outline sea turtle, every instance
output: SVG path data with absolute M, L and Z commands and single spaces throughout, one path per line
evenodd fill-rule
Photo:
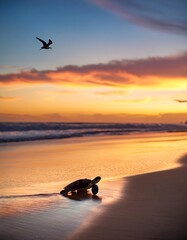
M 67 194 L 69 192 L 79 191 L 88 190 L 86 189 L 92 188 L 92 192 L 95 196 L 98 192 L 98 188 L 99 189 L 97 185 L 96 184 L 102 179 L 100 178 L 102 177 L 98 176 L 92 180 L 90 179 L 80 179 L 73 182 L 64 187 L 63 191 L 62 189 L 60 193 L 61 194 Z

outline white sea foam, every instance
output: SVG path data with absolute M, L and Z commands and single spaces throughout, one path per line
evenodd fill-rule
M 59 139 L 77 137 L 91 136 L 98 135 L 122 135 L 131 133 L 136 132 L 147 132 L 182 131 L 187 131 L 187 124 L 133 124 L 131 123 L 127 124 L 123 124 L 115 123 L 117 124 L 99 123 L 0 123 L 0 142 L 8 142 L 29 141 L 38 140 L 55 139 Z

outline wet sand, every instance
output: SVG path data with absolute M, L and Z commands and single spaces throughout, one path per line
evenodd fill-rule
M 96 240 L 114 239 L 139 240 L 153 239 L 174 240 L 183 240 L 187 239 L 187 169 L 187 155 L 186 155 L 179 159 L 181 166 L 175 169 L 167 170 L 151 173 L 134 176 L 124 179 L 128 182 L 127 187 L 122 190 L 122 196 L 120 200 L 113 204 L 108 206 L 106 210 L 103 214 L 96 217 L 84 226 L 84 225 L 67 240 L 91 239 Z
M 24 239 L 30 240 L 35 239 L 41 240 L 72 239 L 145 239 L 181 239 L 185 235 L 186 201 L 186 186 L 187 180 L 186 157 L 187 136 L 183 133 L 155 133 L 153 134 L 135 134 L 127 136 L 104 137 L 75 139 L 63 141 L 61 140 L 11 144 L 1 144 L 0 149 L 0 188 L 1 192 L 0 205 L 1 209 L 0 216 L 0 238 L 13 240 Z M 86 177 L 92 178 L 101 174 L 102 180 L 99 184 L 99 189 L 98 197 L 94 198 L 88 193 L 83 196 L 66 198 L 58 194 L 63 186 L 73 180 Z

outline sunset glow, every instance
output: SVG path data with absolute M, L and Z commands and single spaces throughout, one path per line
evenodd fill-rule
M 124 40 L 124 45 L 114 37 L 114 43 L 101 52 L 97 40 L 100 39 L 100 43 L 104 48 L 107 42 L 108 31 L 106 27 L 106 39 L 101 33 L 102 29 L 97 22 L 91 34 L 95 34 L 96 45 L 91 46 L 89 51 L 83 49 L 83 45 L 75 49 L 77 42 L 81 39 L 89 45 L 91 37 L 86 35 L 86 29 L 82 30 L 82 35 L 77 37 L 76 42 L 68 41 L 68 26 L 73 30 L 73 23 L 69 23 L 61 29 L 54 28 L 49 37 L 54 38 L 54 49 L 38 51 L 34 37 L 41 31 L 32 29 L 28 45 L 23 45 L 23 49 L 19 46 L 21 52 L 13 62 L 16 50 L 8 51 L 6 57 L 2 58 L 0 81 L 0 121 L 57 121 L 130 122 L 184 122 L 187 118 L 187 73 L 186 69 L 187 63 L 187 53 L 185 48 L 187 31 L 184 26 L 179 24 L 177 29 L 172 20 L 169 27 L 165 18 L 159 26 L 157 20 L 153 17 L 148 20 L 147 16 L 141 15 L 141 11 L 133 13 L 133 5 L 128 5 L 120 10 L 120 2 L 110 1 L 103 1 L 89 0 L 81 3 L 83 8 L 78 10 L 76 5 L 61 3 L 58 7 L 68 11 L 71 6 L 78 11 L 83 11 L 84 8 L 91 11 L 93 7 L 93 16 L 89 17 L 95 19 L 96 14 L 103 19 L 103 24 L 107 26 L 109 19 L 113 21 L 112 30 Z M 132 55 L 134 49 L 131 45 L 131 36 L 137 34 L 148 44 L 140 43 L 144 53 L 138 47 L 136 54 Z M 167 51 L 164 55 L 162 51 L 155 54 L 150 52 L 149 45 L 153 44 L 161 50 L 164 46 Z M 32 47 L 27 53 L 32 62 L 20 57 L 26 46 L 28 49 L 30 43 Z M 87 16 L 80 16 L 78 12 L 80 27 Z M 9 4 L 4 3 L 4 19 Z M 124 36 L 122 23 L 129 29 Z M 65 35 L 60 46 L 60 33 Z M 67 15 L 62 15 L 62 21 L 67 21 Z M 22 4 L 16 8 L 23 9 L 27 6 Z M 9 40 L 4 39 L 6 49 Z M 97 52 L 98 62 L 95 57 L 94 51 Z M 163 39 L 163 44 L 156 43 Z M 132 39 L 138 44 L 138 39 Z M 25 18 L 21 16 L 17 21 Z M 116 55 L 112 52 L 116 48 Z M 77 54 L 81 55 L 77 61 Z M 128 49 L 122 50 L 129 45 Z M 101 58 L 105 55 L 110 57 Z M 28 32 L 25 27 L 23 31 Z M 68 53 L 64 50 L 70 49 Z M 52 21 L 56 22 L 55 17 Z

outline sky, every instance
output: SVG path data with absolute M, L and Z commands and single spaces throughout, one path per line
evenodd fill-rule
M 187 0 L 52 0 L 0 0 L 0 27 L 1 31 L 0 48 L 0 121 L 35 121 L 70 122 L 74 121 L 83 122 L 125 122 L 166 123 L 179 123 L 187 121 Z M 48 38 L 53 40 L 52 49 L 40 49 L 42 45 L 36 38 L 36 36 L 48 42 Z

